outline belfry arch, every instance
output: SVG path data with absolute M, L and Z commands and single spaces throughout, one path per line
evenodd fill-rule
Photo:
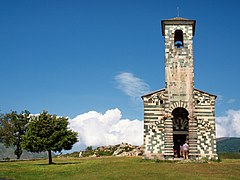
M 174 34 L 174 44 L 175 48 L 180 48 L 184 46 L 183 39 L 183 34 L 182 30 L 176 30 Z
M 188 111 L 184 108 L 180 107 L 176 108 L 172 111 L 173 136 L 173 140 L 174 156 L 176 157 L 180 157 L 180 145 L 182 145 L 188 140 L 189 120 L 189 115 Z

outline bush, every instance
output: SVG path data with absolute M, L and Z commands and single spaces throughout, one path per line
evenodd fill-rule
M 108 151 L 97 151 L 96 153 L 101 156 L 111 156 L 113 153 L 114 152 Z
M 89 150 L 87 151 L 83 151 L 82 154 L 83 157 L 88 157 L 93 155 L 94 153 L 94 151 L 93 150 Z
M 8 157 L 2 159 L 5 161 L 10 161 L 10 158 Z

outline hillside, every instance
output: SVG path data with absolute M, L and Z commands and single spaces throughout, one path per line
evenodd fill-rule
M 69 154 L 63 154 L 59 156 L 66 157 L 87 157 L 91 156 L 95 157 L 104 156 L 122 156 L 120 157 L 127 156 L 140 156 L 142 155 L 144 151 L 144 147 L 142 146 L 136 146 L 126 143 L 120 143 L 122 144 L 103 146 L 97 147 L 96 149 L 92 149 L 92 147 L 88 147 L 85 151 L 71 153 Z
M 6 148 L 1 142 L 0 145 L 0 160 L 2 160 L 8 158 L 12 159 L 16 159 L 16 155 L 14 154 L 14 150 L 15 150 L 13 146 L 12 146 L 8 148 Z M 22 159 L 26 159 L 43 158 L 47 158 L 48 156 L 47 152 L 39 153 L 33 153 L 27 152 L 28 151 L 24 150 L 22 155 L 21 158 Z
M 218 138 L 217 141 L 217 149 L 218 153 L 227 152 L 240 152 L 240 138 L 234 137 L 225 137 L 223 138 Z

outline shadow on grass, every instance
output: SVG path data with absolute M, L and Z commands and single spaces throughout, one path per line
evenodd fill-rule
M 36 164 L 34 165 L 41 166 L 54 165 L 66 165 L 75 164 L 79 164 L 83 162 L 69 162 L 55 163 L 54 162 L 51 164 Z

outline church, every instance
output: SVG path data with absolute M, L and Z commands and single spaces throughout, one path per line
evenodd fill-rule
M 165 42 L 165 87 L 156 91 L 142 96 L 144 104 L 144 144 L 145 150 L 144 155 L 144 159 L 172 159 L 180 157 L 180 147 L 183 143 L 187 142 L 189 146 L 189 159 L 194 159 L 198 160 L 203 158 L 215 160 L 219 158 L 216 151 L 215 109 L 216 95 L 211 94 L 194 88 L 194 67 L 193 44 L 193 38 L 195 34 L 196 21 L 178 17 L 161 21 L 162 32 Z

